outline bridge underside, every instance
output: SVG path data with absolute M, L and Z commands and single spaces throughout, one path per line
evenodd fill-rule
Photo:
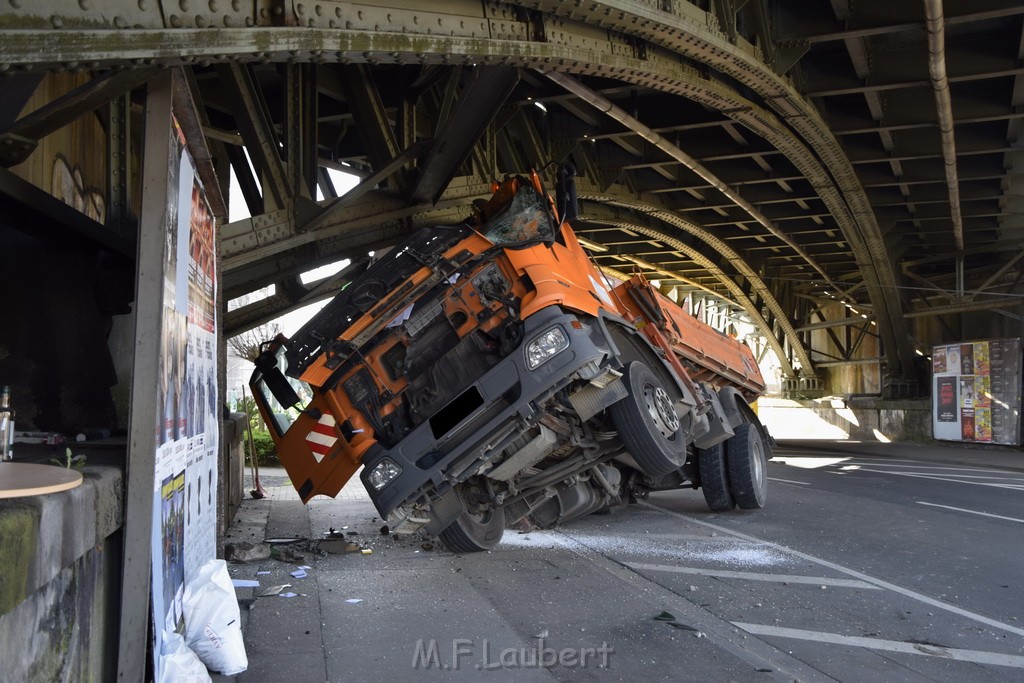
M 130 250 L 102 240 L 132 241 L 140 182 L 133 165 L 145 83 L 159 68 L 184 67 L 212 154 L 210 165 L 227 198 L 229 170 L 235 172 L 250 218 L 223 223 L 220 236 L 225 301 L 275 284 L 275 295 L 225 314 L 224 334 L 236 334 L 339 291 L 374 250 L 385 248 L 423 224 L 460 221 L 496 177 L 539 167 L 552 179 L 552 161 L 575 165 L 583 209 L 577 228 L 600 267 L 619 272 L 644 271 L 678 295 L 714 296 L 760 331 L 760 346 L 777 354 L 784 389 L 793 393 L 879 391 L 891 395 L 914 394 L 925 373 L 919 357 L 932 343 L 1020 332 L 1019 291 L 1022 249 L 1020 124 L 1024 102 L 1024 6 L 1014 0 L 893 3 L 869 0 L 809 4 L 798 0 L 622 1 L 501 3 L 460 0 L 377 3 L 252 1 L 83 3 L 12 3 L 0 10 L 0 164 L 0 191 L 8 208 L 39 205 L 17 175 L 43 138 L 84 115 L 99 117 L 109 150 L 104 216 L 77 219 L 66 228 L 108 250 Z M 51 72 L 66 72 L 67 87 L 34 110 L 41 81 Z M 354 264 L 324 281 L 303 284 L 300 274 L 347 257 Z M 355 174 L 361 181 L 341 197 L 329 169 Z

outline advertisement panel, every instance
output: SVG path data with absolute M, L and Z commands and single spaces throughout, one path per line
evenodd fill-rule
M 187 146 L 184 132 L 174 115 L 169 142 L 168 193 L 163 282 L 162 318 L 157 395 L 158 406 L 154 437 L 156 452 L 153 485 L 152 582 L 152 609 L 155 639 L 155 668 L 159 674 L 159 655 L 164 633 L 183 629 L 182 601 L 184 585 L 205 561 L 216 556 L 216 513 L 218 426 L 217 420 L 216 313 L 215 224 L 211 208 Z
M 1010 445 L 1020 445 L 1021 423 L 1021 339 L 1013 338 L 944 345 L 932 348 L 933 389 L 933 434 L 936 439 Z

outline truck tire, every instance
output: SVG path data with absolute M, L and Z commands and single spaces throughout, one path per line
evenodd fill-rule
M 641 361 L 633 361 L 626 368 L 623 379 L 628 392 L 626 397 L 609 407 L 609 411 L 623 444 L 645 473 L 653 477 L 659 477 L 682 467 L 686 459 L 686 439 L 679 419 L 675 412 L 673 399 L 666 391 L 664 382 Z
M 699 472 L 702 492 L 709 509 L 714 512 L 727 512 L 733 510 L 736 504 L 730 489 L 724 449 L 721 443 L 706 449 L 697 449 Z
M 739 508 L 745 510 L 762 509 L 765 504 L 767 488 L 766 467 L 766 455 L 760 432 L 755 424 L 746 421 L 735 428 L 735 434 L 726 441 L 726 457 L 728 468 L 730 490 Z
M 464 512 L 444 530 L 439 534 L 439 538 L 448 549 L 460 553 L 477 552 L 490 550 L 497 546 L 503 535 L 505 523 L 504 511 L 500 508 L 490 508 L 479 514 Z

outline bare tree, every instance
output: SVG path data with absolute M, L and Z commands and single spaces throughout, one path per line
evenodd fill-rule
M 281 327 L 275 322 L 269 322 L 235 336 L 228 339 L 227 343 L 237 356 L 250 361 L 255 361 L 261 351 L 261 347 L 264 343 L 273 340 L 281 331 Z

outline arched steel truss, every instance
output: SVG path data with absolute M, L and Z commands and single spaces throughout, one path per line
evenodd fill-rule
M 787 307 L 760 274 L 769 260 L 786 265 L 791 279 L 815 280 L 815 266 L 846 287 L 844 302 L 872 309 L 889 375 L 912 380 L 914 363 L 898 284 L 913 273 L 895 271 L 892 240 L 887 241 L 850 158 L 817 107 L 785 74 L 815 40 L 844 40 L 843 35 L 785 41 L 776 39 L 762 3 L 742 10 L 745 3 L 638 2 L 625 0 L 498 2 L 452 0 L 441 6 L 420 0 L 369 5 L 329 0 L 299 2 L 282 0 L 70 3 L 53 0 L 0 7 L 0 71 L 20 82 L 43 70 L 88 71 L 95 85 L 42 115 L 21 117 L 0 129 L 0 160 L 10 167 L 61 120 L 120 98 L 160 67 L 185 66 L 199 100 L 215 77 L 233 102 L 212 102 L 210 111 L 235 124 L 208 121 L 207 136 L 238 171 L 244 144 L 259 172 L 242 184 L 254 218 L 225 225 L 221 234 L 225 294 L 230 297 L 270 282 L 284 283 L 277 299 L 233 317 L 239 327 L 330 292 L 343 278 L 304 289 L 293 284 L 301 270 L 393 243 L 417 223 L 456 220 L 469 200 L 485 194 L 489 177 L 523 164 L 571 158 L 594 186 L 588 198 L 602 205 L 639 211 L 698 238 L 736 265 L 736 274 L 711 269 L 688 244 L 686 253 L 732 296 L 737 296 L 735 275 L 743 276 L 752 308 L 764 307 L 764 331 L 806 375 L 814 369 L 799 332 L 815 325 Z M 721 126 L 743 147 L 743 154 L 704 154 L 704 159 L 756 158 L 766 177 L 731 173 L 703 188 L 675 166 L 681 157 L 659 143 L 689 126 L 651 113 L 616 118 L 626 131 L 592 116 L 572 96 L 539 87 L 536 73 L 568 73 L 625 110 L 642 98 L 677 96 L 721 118 L 691 124 Z M 367 132 L 364 151 L 344 159 L 317 154 L 317 88 L 325 88 L 351 111 L 345 115 Z M 771 220 L 744 187 L 760 182 L 777 182 L 801 208 L 818 201 L 824 211 L 807 210 L 809 220 L 835 227 L 837 237 L 805 236 Z M 323 165 L 357 171 L 366 179 L 352 194 L 318 203 L 312 199 Z M 397 105 L 381 101 L 374 74 L 398 66 L 419 73 L 406 100 Z M 651 192 L 687 192 L 724 217 L 718 226 L 691 219 L 681 203 L 661 207 L 643 198 Z M 541 128 L 523 110 L 535 97 L 506 98 L 529 91 L 573 121 L 560 132 Z M 277 118 L 261 93 L 267 65 L 283 65 L 286 112 Z M 770 260 L 730 246 L 735 228 L 762 242 Z M 733 223 L 715 192 L 719 192 L 755 219 Z M 826 259 L 838 247 L 853 255 L 847 266 Z M 477 101 L 484 114 L 460 106 L 460 97 Z M 769 168 L 764 155 L 778 159 L 785 172 Z M 797 180 L 810 189 L 796 194 L 786 185 Z M 756 25 L 743 29 L 737 18 L 741 12 Z M 991 16 L 1014 17 L 1017 10 L 1008 8 Z M 446 148 L 447 135 L 457 139 L 459 149 Z

